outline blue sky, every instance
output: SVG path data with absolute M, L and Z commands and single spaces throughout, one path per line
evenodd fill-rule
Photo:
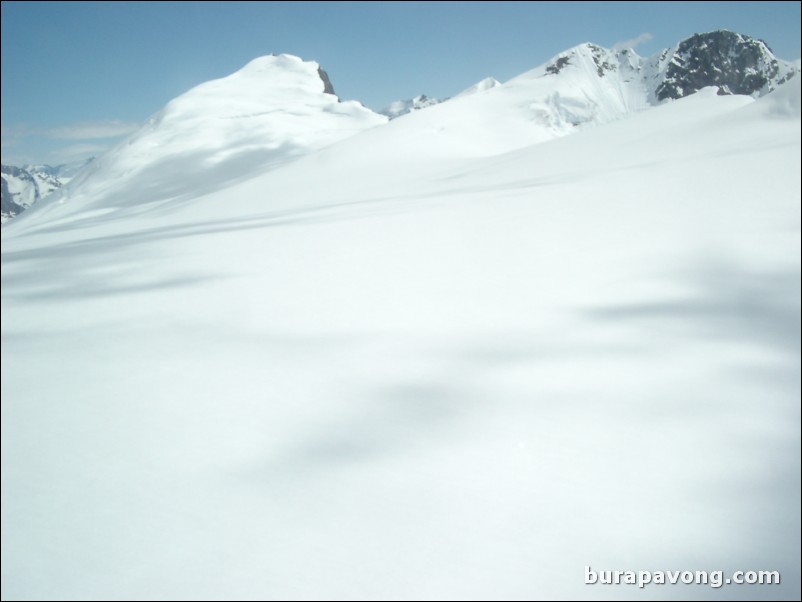
M 358 100 L 377 110 L 393 101 L 422 93 L 438 97 L 450 96 L 489 75 L 503 81 L 538 65 L 565 49 L 587 40 L 608 47 L 628 40 L 637 41 L 637 52 L 647 56 L 695 32 L 726 28 L 764 39 L 781 59 L 800 58 L 800 2 L 475 2 L 195 2 L 2 2 L 2 163 L 67 162 L 102 153 L 175 96 L 204 81 L 232 73 L 256 56 L 285 52 L 318 61 L 328 72 L 340 98 Z

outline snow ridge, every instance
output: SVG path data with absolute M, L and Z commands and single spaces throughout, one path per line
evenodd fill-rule
M 326 73 L 316 61 L 305 61 L 293 55 L 282 54 L 258 57 L 230 76 L 201 84 L 171 101 L 138 131 L 96 161 L 49 202 L 54 203 L 86 204 L 111 208 L 181 200 L 195 194 L 198 189 L 216 190 L 245 177 L 271 169 L 366 129 L 385 123 L 387 118 L 377 114 L 355 101 L 340 101 Z

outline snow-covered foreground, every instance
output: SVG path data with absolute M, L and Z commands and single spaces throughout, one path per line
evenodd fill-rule
M 2 357 L 3 599 L 365 599 L 369 598 L 568 599 L 798 599 L 800 591 L 800 356 L 800 90 L 798 77 L 765 98 L 719 97 L 712 90 L 553 141 L 483 157 L 462 143 L 463 133 L 429 127 L 448 103 L 403 117 L 251 179 L 174 202 L 105 207 L 69 201 L 23 215 L 3 230 Z M 584 566 L 599 570 L 779 570 L 781 586 L 585 586 Z

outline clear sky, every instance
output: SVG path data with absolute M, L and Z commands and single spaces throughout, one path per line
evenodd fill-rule
M 588 41 L 609 47 L 629 40 L 641 55 L 649 55 L 693 33 L 725 28 L 764 39 L 780 58 L 792 60 L 800 57 L 800 2 L 209 2 L 2 2 L 2 163 L 63 163 L 101 153 L 176 96 L 199 83 L 234 72 L 256 56 L 286 52 L 317 61 L 327 70 L 341 99 L 356 99 L 377 110 L 394 100 L 422 93 L 437 97 L 450 96 L 489 75 L 503 81 L 540 64 L 566 48 Z

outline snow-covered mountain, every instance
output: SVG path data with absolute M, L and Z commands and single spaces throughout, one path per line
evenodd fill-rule
M 439 104 L 448 100 L 450 98 L 442 99 L 433 98 L 425 95 L 419 95 L 410 99 L 393 101 L 388 107 L 381 110 L 380 113 L 392 119 Z M 457 97 L 464 96 L 489 89 L 496 86 L 501 85 L 495 78 L 488 77 L 473 85 L 456 95 Z
M 137 132 L 94 162 L 63 190 L 55 202 L 77 204 L 87 203 L 107 211 L 113 208 L 145 209 L 152 203 L 181 201 L 194 196 L 198 190 L 210 191 L 226 187 L 242 178 L 268 170 L 363 130 L 386 122 L 387 118 L 371 111 L 356 101 L 340 101 L 327 75 L 318 63 L 283 54 L 256 58 L 233 75 L 201 84 L 170 102 Z
M 426 108 L 438 104 L 443 101 L 436 98 L 432 98 L 425 95 L 419 95 L 410 99 L 394 101 L 387 107 L 379 112 L 392 120 L 406 114 Z
M 799 72 L 799 66 L 777 59 L 765 42 L 730 31 L 716 31 L 692 36 L 684 40 L 665 54 L 661 53 L 658 63 L 666 68 L 660 70 L 662 77 L 655 90 L 655 94 L 658 100 L 681 98 L 708 86 L 718 86 L 720 94 L 732 94 L 761 96 L 773 90 Z
M 766 52 L 743 68 L 764 74 L 740 95 L 718 73 L 718 50 L 704 67 L 683 44 L 649 59 L 583 44 L 501 85 L 490 86 L 391 121 L 328 93 L 317 64 L 286 56 L 258 59 L 236 75 L 200 86 L 167 106 L 151 123 L 64 188 L 3 227 L 2 420 L 3 599 L 389 599 L 721 599 L 798 599 L 800 591 L 800 171 L 802 79 Z M 606 570 L 777 570 L 783 576 L 779 586 L 584 585 L 586 566 Z M 703 70 L 719 82 L 690 94 Z M 660 85 L 670 80 L 680 97 L 659 99 Z M 670 66 L 692 64 L 683 80 Z
M 28 165 L 19 167 L 3 164 L 0 168 L 2 175 L 2 212 L 0 216 L 3 223 L 50 194 L 62 186 L 64 182 L 59 177 L 57 168 L 45 165 Z
M 582 44 L 558 54 L 545 64 L 513 81 L 569 74 L 554 78 L 528 91 L 530 100 L 540 100 L 542 104 L 535 109 L 541 116 L 555 124 L 567 121 L 571 125 L 602 122 L 667 100 L 680 98 L 696 92 L 705 87 L 716 86 L 721 94 L 751 95 L 757 97 L 769 92 L 798 73 L 800 69 L 791 62 L 779 60 L 765 43 L 725 29 L 694 35 L 647 58 L 641 57 L 631 49 L 610 50 L 591 43 Z M 447 101 L 418 96 L 410 100 L 396 101 L 381 112 L 391 119 Z M 502 85 L 490 76 L 458 94 L 455 99 Z
M 379 112 L 392 119 L 445 102 L 450 99 L 440 99 L 429 97 L 425 95 L 418 95 L 411 99 L 395 101 Z M 464 96 L 483 91 L 501 85 L 495 78 L 489 77 L 478 82 L 456 95 L 457 97 Z
M 0 223 L 4 223 L 35 203 L 57 190 L 72 179 L 77 172 L 94 159 L 55 166 L 43 164 L 39 165 L 25 165 L 21 167 L 6 165 L 2 165 L 2 183 L 2 191 L 0 213 Z
M 466 155 L 480 156 L 492 155 L 570 134 L 582 129 L 617 120 L 674 99 L 691 94 L 705 87 L 715 87 L 719 94 L 745 94 L 756 97 L 766 94 L 799 72 L 795 64 L 777 59 L 764 43 L 743 35 L 727 31 L 717 31 L 693 36 L 650 57 L 641 57 L 631 49 L 611 50 L 590 43 L 582 44 L 558 54 L 542 65 L 502 84 L 490 77 L 450 99 L 415 114 L 415 121 L 405 119 L 404 127 L 409 138 L 434 147 L 458 145 Z
M 24 210 L 54 190 L 60 187 L 61 183 L 57 179 L 46 173 L 39 171 L 30 172 L 23 168 L 3 164 L 0 168 L 2 175 L 0 179 L 0 223 L 4 223 Z
M 492 77 L 485 78 L 456 95 L 458 97 L 470 95 L 478 92 L 482 92 L 501 85 L 501 82 Z
M 160 202 L 173 203 L 193 196 L 199 187 L 211 191 L 281 165 L 367 129 L 387 123 L 388 117 L 372 112 L 356 101 L 341 102 L 320 64 L 285 54 L 258 58 L 233 75 L 203 84 L 172 101 L 138 132 L 96 162 L 50 201 L 70 207 L 58 207 L 58 213 L 81 213 L 86 203 L 106 213 L 138 206 L 138 211 Z M 705 87 L 716 87 L 719 94 L 736 93 L 760 97 L 800 71 L 791 63 L 777 59 L 763 42 L 727 30 L 695 35 L 646 59 L 629 50 L 610 50 L 587 42 L 560 53 L 546 63 L 505 83 L 487 78 L 444 102 L 420 96 L 390 112 L 391 117 L 408 115 L 401 127 L 391 124 L 410 145 L 427 145 L 427 153 L 451 153 L 455 147 L 464 157 L 495 155 L 614 121 Z
M 715 86 L 722 95 L 731 94 L 761 96 L 771 91 L 798 73 L 799 69 L 792 63 L 778 59 L 764 42 L 744 35 L 724 30 L 692 35 L 674 46 L 645 59 L 639 56 L 632 49 L 610 50 L 591 44 L 584 44 L 558 55 L 544 67 L 547 74 L 558 75 L 568 64 L 594 70 L 600 79 L 608 78 L 626 95 L 655 104 L 665 100 L 685 97 L 707 87 Z

